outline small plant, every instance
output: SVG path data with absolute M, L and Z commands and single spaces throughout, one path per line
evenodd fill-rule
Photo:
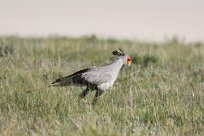
M 159 60 L 156 56 L 148 54 L 147 54 L 143 56 L 143 65 L 146 67 L 151 64 L 155 64 L 158 63 L 158 59 Z
M 146 67 L 152 64 L 157 64 L 159 62 L 159 58 L 157 56 L 149 54 L 145 54 L 144 56 L 140 56 L 136 53 L 132 54 L 134 53 L 131 54 L 133 64 L 141 65 L 145 67 Z
M 204 80 L 204 70 L 200 69 L 196 69 L 198 70 L 193 70 L 189 73 L 191 74 L 188 74 L 188 77 L 192 79 L 193 79 L 194 82 L 203 82 Z
M 7 44 L 5 45 L 1 45 L 0 48 L 0 57 L 3 57 L 14 53 L 14 48 L 13 44 Z
M 142 57 L 137 54 L 133 54 L 135 55 L 132 55 L 132 63 L 135 64 L 142 64 Z

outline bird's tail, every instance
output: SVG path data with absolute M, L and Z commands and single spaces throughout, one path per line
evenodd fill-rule
M 28 90 L 25 92 L 30 93 L 36 92 L 47 88 L 53 87 L 60 86 L 62 86 L 64 82 L 64 80 L 62 79 L 57 79 L 56 81 L 52 82 L 52 84 L 46 86 L 42 86 L 37 88 Z
M 70 77 L 63 77 L 65 78 L 60 78 L 56 80 L 53 82 L 52 82 L 51 86 L 55 86 L 53 87 L 58 86 L 65 86 L 71 83 L 72 78 Z
M 51 87 L 53 86 L 49 85 L 47 86 L 42 86 L 38 88 L 32 89 L 25 91 L 28 93 L 36 92 L 41 90 L 44 89 Z
M 55 86 L 60 86 L 62 82 L 62 79 L 60 78 L 55 81 L 51 83 L 53 84 L 50 85 Z
M 28 93 L 40 91 L 40 90 L 52 87 L 60 86 L 64 86 L 69 84 L 71 79 L 71 77 L 62 77 L 64 78 L 60 78 L 51 83 L 50 85 L 46 86 L 42 86 L 38 88 L 34 89 L 29 89 L 31 90 L 25 91 Z

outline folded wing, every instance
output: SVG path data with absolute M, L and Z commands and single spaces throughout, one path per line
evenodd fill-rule
M 83 78 L 88 82 L 95 85 L 99 85 L 110 81 L 111 79 L 111 74 L 109 73 L 104 69 L 100 68 L 95 68 L 91 69 L 92 70 L 86 72 L 82 74 L 82 78 Z
M 66 77 L 60 78 L 53 82 L 52 85 L 55 86 L 64 86 L 72 84 L 85 85 L 91 84 L 94 85 L 100 85 L 100 84 L 108 82 L 110 79 L 111 81 L 111 74 L 110 74 L 103 69 L 101 68 L 92 67 L 94 68 L 89 68 L 81 70 L 73 74 Z

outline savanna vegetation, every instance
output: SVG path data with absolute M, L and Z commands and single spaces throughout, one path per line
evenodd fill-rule
M 94 136 L 103 135 L 108 136 L 133 135 L 137 136 L 144 135 L 162 136 L 169 135 L 204 135 L 204 43 L 200 42 L 189 43 L 173 38 L 164 42 L 151 42 L 128 40 L 120 40 L 112 38 L 102 39 L 92 36 L 87 36 L 76 38 L 53 36 L 45 38 L 37 38 L 31 37 L 24 38 L 16 36 L 0 36 L 0 135 L 5 136 L 42 135 L 67 135 L 74 136 L 81 135 Z M 123 67 L 116 82 L 112 88 L 105 92 L 98 102 L 93 106 L 90 104 L 95 92 L 91 92 L 85 100 L 78 100 L 78 96 L 83 89 L 82 87 L 71 86 L 67 87 L 47 87 L 53 81 L 59 77 L 68 75 L 78 70 L 92 66 L 101 66 L 110 63 L 111 51 L 121 47 L 126 53 L 131 55 L 133 61 L 131 67 Z

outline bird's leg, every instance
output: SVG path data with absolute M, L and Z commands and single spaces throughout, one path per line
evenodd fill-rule
M 89 91 L 89 87 L 87 87 L 79 96 L 80 99 L 82 99 L 87 95 Z
M 97 102 L 98 98 L 102 95 L 104 91 L 100 90 L 96 90 L 96 91 L 92 104 L 93 105 Z

